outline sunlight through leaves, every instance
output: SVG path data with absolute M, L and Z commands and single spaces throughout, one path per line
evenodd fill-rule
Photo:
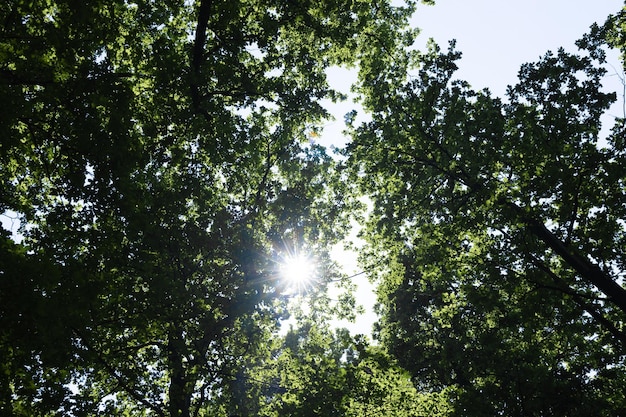
M 295 253 L 284 257 L 280 264 L 280 277 L 284 280 L 287 287 L 287 292 L 292 293 L 302 293 L 309 289 L 316 280 L 316 276 L 317 270 L 315 261 L 311 257 L 301 253 Z

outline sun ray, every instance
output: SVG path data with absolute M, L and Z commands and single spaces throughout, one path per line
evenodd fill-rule
M 301 253 L 295 253 L 284 257 L 280 263 L 280 277 L 284 280 L 291 291 L 301 293 L 306 291 L 312 284 L 315 280 L 316 272 L 316 267 L 315 262 L 311 257 Z

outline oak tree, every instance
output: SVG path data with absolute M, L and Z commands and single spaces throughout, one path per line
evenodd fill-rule
M 624 120 L 616 117 L 608 134 L 600 134 L 605 113 L 617 96 L 602 91 L 605 61 L 603 30 L 596 28 L 579 42 L 579 54 L 559 50 L 521 67 L 518 84 L 509 88 L 506 99 L 494 98 L 488 90 L 476 91 L 466 82 L 453 79 L 459 54 L 452 45 L 446 53 L 433 43 L 428 51 L 417 56 L 417 65 L 407 71 L 393 69 L 361 80 L 360 93 L 373 119 L 352 128 L 354 141 L 347 146 L 348 168 L 361 193 L 371 198 L 372 208 L 363 235 L 369 244 L 362 254 L 363 262 L 378 273 L 380 321 L 375 335 L 411 373 L 418 390 L 447 394 L 454 407 L 453 415 L 617 415 L 626 409 L 624 369 L 626 302 L 625 274 L 626 212 Z M 622 47 L 613 29 L 613 45 Z
M 321 100 L 342 98 L 328 87 L 325 70 L 332 65 L 353 65 L 379 45 L 393 46 L 412 35 L 402 35 L 412 4 L 400 8 L 387 2 L 329 0 L 319 1 L 132 1 L 10 0 L 0 4 L 0 180 L 0 212 L 19 218 L 21 226 L 17 236 L 3 230 L 0 260 L 0 408 L 10 415 L 92 415 L 96 414 L 178 416 L 224 415 L 241 407 L 236 392 L 239 370 L 257 355 L 262 355 L 286 312 L 284 290 L 277 274 L 276 261 L 289 245 L 306 245 L 324 263 L 329 245 L 342 235 L 344 198 L 331 188 L 333 163 L 322 148 L 309 142 L 309 133 L 328 117 Z

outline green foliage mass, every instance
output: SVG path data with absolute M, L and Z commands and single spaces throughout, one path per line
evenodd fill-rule
M 460 55 L 455 49 L 418 51 L 410 48 L 418 31 L 406 26 L 416 2 L 345 0 L 130 1 L 6 0 L 0 6 L 0 213 L 20 220 L 17 235 L 2 229 L 0 237 L 0 414 L 16 416 L 352 416 L 433 416 L 550 415 L 612 416 L 626 413 L 625 324 L 626 194 L 624 120 L 617 118 L 610 133 L 601 137 L 601 120 L 616 96 L 601 91 L 606 44 L 624 52 L 624 12 L 617 13 L 580 40 L 578 56 L 561 50 L 523 67 L 504 100 L 452 78 Z M 366 268 L 378 281 L 380 319 L 375 334 L 379 344 L 330 326 L 332 318 L 353 316 L 354 301 L 348 293 L 335 302 L 323 289 L 331 282 L 350 288 L 328 251 L 344 237 L 363 200 L 373 203 L 362 233 L 368 243 L 360 255 Z M 325 73 L 330 66 L 354 67 L 360 79 L 353 89 L 372 119 L 354 127 L 355 113 L 346 115 L 353 139 L 340 162 L 309 139 L 330 116 L 322 103 L 345 98 L 328 86 Z M 294 309 L 276 264 L 293 249 L 309 251 L 319 263 L 319 287 L 306 295 L 307 304 Z M 280 333 L 281 322 L 294 313 L 290 330 Z
M 328 87 L 325 70 L 332 65 L 356 65 L 370 47 L 374 33 L 380 43 L 396 45 L 413 5 L 401 8 L 380 1 L 375 7 L 368 1 L 130 1 L 9 0 L 0 5 L 0 180 L 0 211 L 20 217 L 19 244 L 3 232 L 0 291 L 2 377 L 0 387 L 0 406 L 7 415 L 226 415 L 238 407 L 237 375 L 246 362 L 263 355 L 287 311 L 283 285 L 278 278 L 276 261 L 288 247 L 307 246 L 334 276 L 327 251 L 345 231 L 344 211 L 351 209 L 342 196 L 331 157 L 307 138 L 328 116 L 320 100 L 342 98 Z
M 419 56 L 418 65 L 400 78 L 393 70 L 379 73 L 374 81 L 363 77 L 359 90 L 373 119 L 351 129 L 353 140 L 345 151 L 353 181 L 359 184 L 358 198 L 365 194 L 372 200 L 372 211 L 362 233 L 368 244 L 361 259 L 377 270 L 380 320 L 375 335 L 411 374 L 416 387 L 423 392 L 445 394 L 454 408 L 450 415 L 466 416 L 517 415 L 621 415 L 625 410 L 626 290 L 623 286 L 626 254 L 626 211 L 624 119 L 615 118 L 609 135 L 600 136 L 602 118 L 617 96 L 602 91 L 606 40 L 623 49 L 622 27 L 615 26 L 616 18 L 611 18 L 603 28 L 596 27 L 578 43 L 579 55 L 559 50 L 521 68 L 517 85 L 509 87 L 506 100 L 495 98 L 487 91 L 474 91 L 468 83 L 453 79 L 460 53 L 452 46 L 444 53 L 435 44 Z

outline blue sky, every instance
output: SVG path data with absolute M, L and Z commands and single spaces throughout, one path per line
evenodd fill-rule
M 464 53 L 457 76 L 470 82 L 474 89 L 488 88 L 497 96 L 503 96 L 507 85 L 516 82 L 516 76 L 521 64 L 535 61 L 548 50 L 555 51 L 562 46 L 571 51 L 575 51 L 574 42 L 584 34 L 592 23 L 603 23 L 608 15 L 618 11 L 625 3 L 621 0 L 437 0 L 435 6 L 420 5 L 411 23 L 422 30 L 419 43 L 431 37 L 443 46 L 451 39 L 457 39 L 457 48 Z M 615 55 L 613 65 L 617 66 Z

